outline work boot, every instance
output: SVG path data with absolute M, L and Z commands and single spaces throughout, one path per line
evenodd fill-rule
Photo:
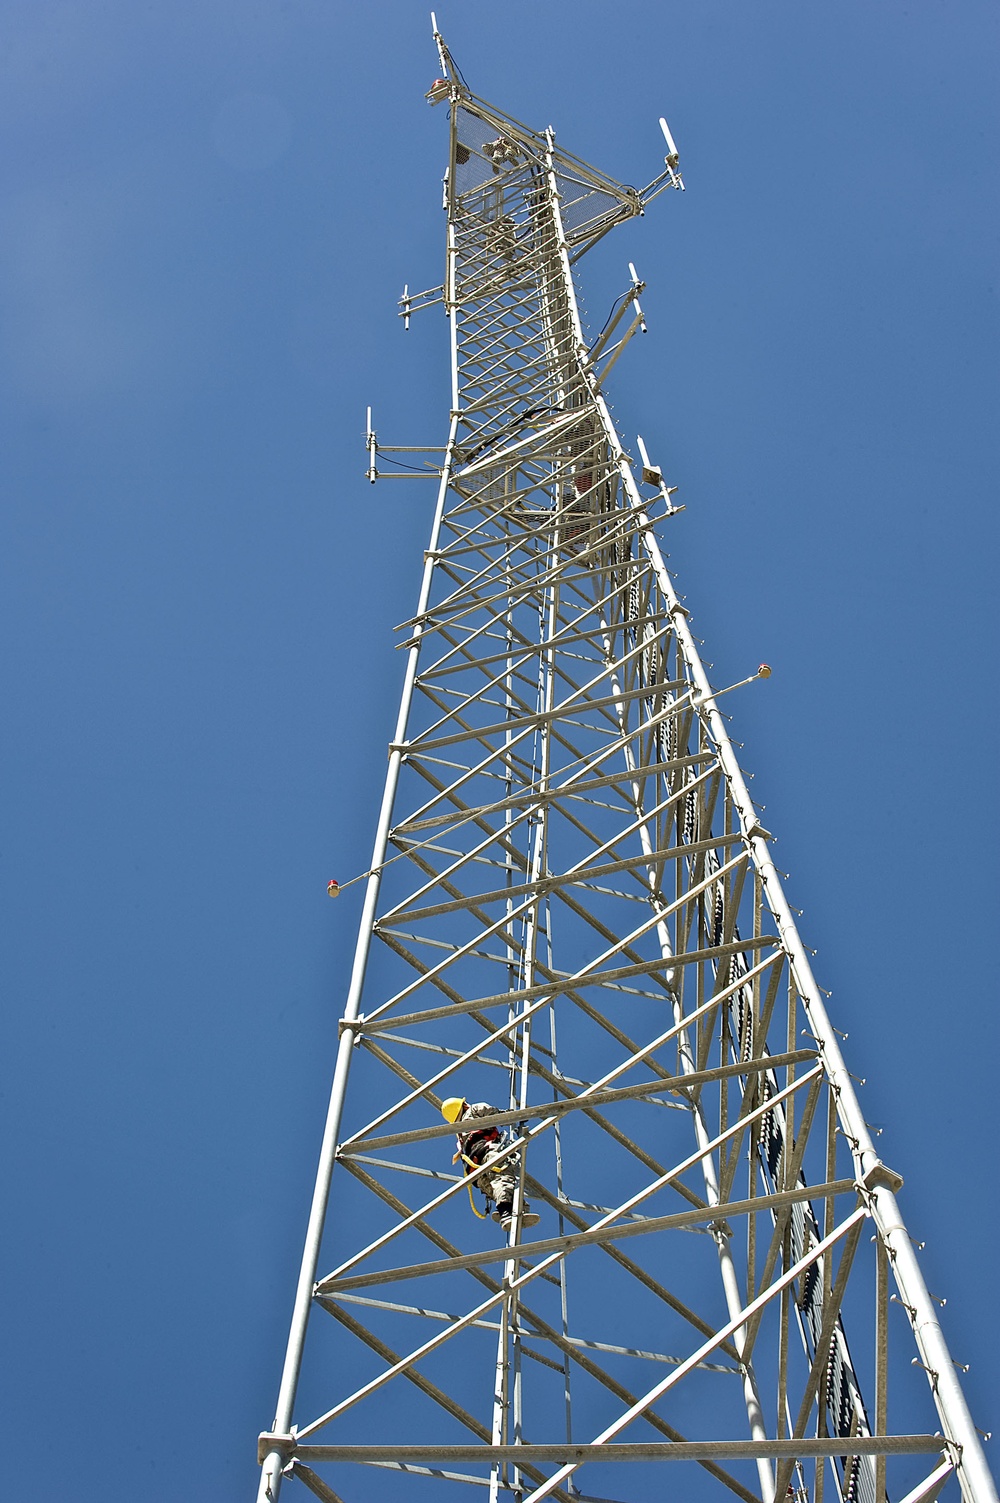
M 513 1218 L 513 1207 L 509 1205 L 499 1206 L 494 1217 L 501 1225 L 505 1233 L 509 1233 Z M 539 1224 L 541 1218 L 538 1214 L 531 1211 L 529 1204 L 525 1203 L 521 1218 L 521 1229 L 526 1230 Z

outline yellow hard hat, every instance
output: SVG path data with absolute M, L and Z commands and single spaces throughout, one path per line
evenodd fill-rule
M 454 1123 L 461 1117 L 466 1104 L 465 1099 L 454 1097 L 445 1099 L 441 1105 L 441 1111 L 444 1118 L 448 1121 Z

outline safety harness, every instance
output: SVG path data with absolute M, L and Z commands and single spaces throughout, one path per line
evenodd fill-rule
M 460 1160 L 466 1165 L 466 1180 L 471 1208 L 477 1219 L 489 1219 L 489 1212 L 481 1213 L 476 1208 L 473 1196 L 473 1181 L 484 1166 L 471 1156 L 467 1150 L 471 1148 L 486 1149 L 489 1145 L 502 1143 L 507 1134 L 498 1127 L 494 1126 L 462 1135 L 465 1141 L 465 1148 L 460 1147 L 453 1158 L 453 1162 Z M 490 1204 L 491 1198 L 483 1191 L 486 1204 Z

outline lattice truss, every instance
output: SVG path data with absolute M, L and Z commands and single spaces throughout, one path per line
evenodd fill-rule
M 675 156 L 643 195 L 614 183 L 469 94 L 443 52 L 451 111 L 447 277 L 439 295 L 451 316 L 454 380 L 452 422 L 418 612 L 400 628 L 409 665 L 341 1039 L 333 1104 L 276 1425 L 261 1441 L 263 1498 L 294 1474 L 319 1498 L 552 1498 L 734 1495 L 744 1500 L 845 1498 L 878 1503 L 888 1495 L 931 1499 L 956 1470 L 968 1498 L 995 1496 L 893 1194 L 900 1180 L 878 1161 L 687 621 L 651 528 L 650 506 L 667 488 L 648 465 L 637 482 L 602 396 L 602 379 L 628 334 L 585 342 L 570 263 L 665 186 L 680 186 Z M 449 1095 L 493 1104 L 519 1184 L 507 1240 L 450 1162 L 455 1134 L 437 1110 Z M 315 1312 L 296 1428 L 292 1408 L 309 1305 Z M 327 1184 L 335 1160 L 334 1209 L 321 1244 Z M 542 1219 L 530 1233 L 521 1226 L 526 1200 Z

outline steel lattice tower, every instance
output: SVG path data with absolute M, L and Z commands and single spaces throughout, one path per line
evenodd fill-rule
M 655 536 L 652 513 L 671 493 L 641 446 L 638 478 L 609 414 L 602 383 L 641 319 L 636 278 L 598 340 L 587 342 L 577 308 L 574 265 L 597 240 L 681 179 L 670 133 L 664 171 L 642 193 L 623 187 L 470 93 L 436 31 L 443 75 L 428 97 L 451 106 L 444 286 L 405 300 L 404 313 L 442 301 L 452 330 L 451 420 L 417 610 L 402 626 L 407 665 L 338 1047 L 332 1094 L 274 1426 L 260 1438 L 261 1503 L 293 1476 L 326 1503 L 377 1496 L 411 1498 L 722 1497 L 922 1503 L 955 1478 L 967 1503 L 998 1496 L 894 1195 L 901 1179 L 878 1158 L 707 675 Z M 437 1110 L 449 1095 L 494 1103 L 519 1180 L 510 1235 L 470 1214 L 466 1182 L 449 1167 L 454 1132 Z M 292 1423 L 312 1307 L 303 1395 L 310 1408 Z M 530 1233 L 521 1225 L 526 1195 L 543 1219 Z M 370 479 L 387 452 L 369 431 Z

